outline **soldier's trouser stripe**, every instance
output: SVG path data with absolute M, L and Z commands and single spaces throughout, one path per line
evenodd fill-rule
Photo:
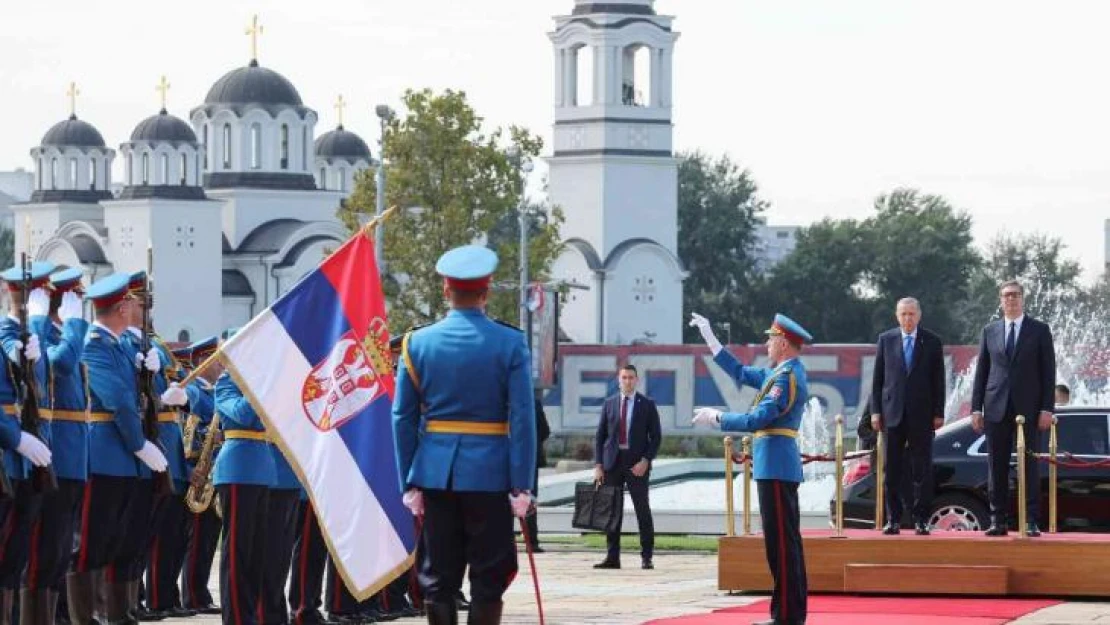
M 305 505 L 304 519 L 302 524 L 300 553 L 298 555 L 298 568 L 300 573 L 299 586 L 299 605 L 294 607 L 296 625 L 302 625 L 303 619 L 303 613 L 308 604 L 306 584 L 308 556 L 309 539 L 311 528 L 311 521 L 313 513 L 311 506 Z
M 193 514 L 192 543 L 190 548 L 188 572 L 192 573 L 196 571 L 200 540 L 200 514 Z M 199 606 L 196 594 L 196 585 L 193 580 L 189 580 L 188 585 L 190 606 L 195 607 Z
M 159 582 L 159 545 L 161 537 L 160 534 L 155 534 L 149 554 L 150 578 L 150 587 L 147 596 L 147 604 L 158 608 L 167 607 L 158 605 L 158 601 L 160 596 L 158 584 Z
M 39 551 L 41 539 L 42 521 L 39 519 L 33 523 L 30 541 L 29 558 L 27 572 L 27 581 L 26 586 L 32 589 L 37 587 L 37 578 L 39 570 Z
M 230 497 L 231 503 L 230 510 L 224 513 L 230 514 L 230 528 L 226 539 L 230 541 L 228 550 L 230 555 L 229 570 L 229 580 L 238 580 L 236 556 L 238 534 L 237 530 L 238 504 L 238 485 L 232 484 L 230 488 Z M 234 616 L 236 625 L 241 625 L 238 584 L 232 582 L 230 592 L 232 603 L 232 612 Z
M 89 518 L 93 484 L 92 476 L 86 481 L 81 510 L 81 530 L 80 547 L 78 559 L 77 571 L 82 572 L 86 570 L 88 551 Z

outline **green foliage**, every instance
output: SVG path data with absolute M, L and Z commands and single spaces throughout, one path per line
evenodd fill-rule
M 385 223 L 383 253 L 388 276 L 383 285 L 390 303 L 390 321 L 393 332 L 440 318 L 448 309 L 442 294 L 442 280 L 433 270 L 440 255 L 453 247 L 482 241 L 489 232 L 516 215 L 521 190 L 519 168 L 503 144 L 517 145 L 523 158 L 535 159 L 542 149 L 542 140 L 519 127 L 483 133 L 482 119 L 467 101 L 464 92 L 448 90 L 438 94 L 426 89 L 403 94 L 404 114 L 388 122 L 384 143 L 386 167 L 385 205 L 398 207 L 398 212 Z M 549 210 L 535 221 L 535 235 L 530 240 L 530 275 L 535 279 L 544 279 L 559 250 L 559 227 L 563 220 L 560 210 Z M 377 181 L 370 170 L 359 177 L 352 195 L 340 210 L 340 217 L 351 231 L 358 227 L 359 215 L 374 213 Z M 517 239 L 508 237 L 489 242 L 501 260 L 493 282 L 516 283 L 519 253 Z M 517 318 L 517 290 L 493 291 L 488 307 L 490 314 L 514 322 Z
M 5 267 L 9 267 L 15 265 L 14 253 L 15 247 L 14 230 L 0 225 L 0 263 Z

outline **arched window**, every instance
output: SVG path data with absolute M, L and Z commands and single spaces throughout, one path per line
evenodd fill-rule
M 206 123 L 202 129 L 202 140 L 203 162 L 204 168 L 207 168 L 208 164 L 208 152 L 209 148 L 208 135 L 208 124 Z M 199 163 L 199 156 L 198 158 L 198 165 Z
M 595 100 L 594 85 L 595 74 L 594 69 L 594 48 L 585 45 L 571 50 L 572 56 L 570 60 L 574 69 L 572 84 L 574 88 L 572 103 L 576 106 L 587 106 L 593 104 Z
M 187 180 L 188 158 L 186 154 L 180 154 L 180 180 L 179 184 L 183 186 L 187 185 Z
M 38 160 L 37 175 L 37 189 L 42 191 L 43 187 L 44 167 L 44 161 L 40 156 Z
M 191 332 L 187 329 L 181 329 L 178 334 L 178 342 L 182 342 L 182 343 L 191 341 Z
M 651 82 L 652 66 L 652 49 L 644 45 L 635 45 L 624 48 L 623 53 L 623 65 L 621 92 L 621 103 L 627 106 L 650 106 L 652 98 L 652 86 Z
M 282 124 L 280 131 L 280 168 L 284 170 L 289 168 L 289 128 L 287 124 Z
M 319 182 L 321 190 L 326 190 L 327 188 L 326 180 L 327 176 L 326 167 L 321 167 L 319 173 Z
M 201 175 L 202 171 L 201 166 L 201 155 L 198 153 L 197 158 L 196 178 L 195 183 L 199 187 L 201 183 Z M 205 149 L 205 163 L 207 156 L 207 152 Z
M 262 149 L 261 142 L 261 129 L 259 124 L 255 123 L 250 127 L 250 141 L 251 145 L 250 166 L 253 169 L 261 169 L 261 153 Z
M 78 189 L 78 162 L 76 158 L 69 158 L 69 189 Z
M 133 164 L 133 155 L 129 152 L 126 159 L 127 181 L 127 185 L 132 185 L 134 177 Z
M 51 158 L 50 177 L 50 183 L 52 191 L 57 189 L 57 158 Z
M 302 138 L 303 158 L 301 167 L 301 171 L 307 172 L 309 169 L 309 139 L 308 126 L 306 125 L 302 127 Z
M 222 147 L 223 157 L 223 169 L 231 169 L 231 129 L 230 124 L 225 123 L 223 127 Z
M 141 161 L 141 184 L 145 186 L 150 184 L 149 179 L 149 153 L 143 153 Z
M 344 192 L 346 191 L 346 172 L 344 168 L 340 167 L 337 171 L 337 186 L 339 191 Z
M 97 164 L 95 159 L 90 158 L 88 171 L 89 185 L 89 190 L 96 190 L 97 178 L 96 172 L 97 170 Z
M 168 154 L 160 154 L 160 178 L 159 183 L 165 185 L 169 185 L 169 175 Z

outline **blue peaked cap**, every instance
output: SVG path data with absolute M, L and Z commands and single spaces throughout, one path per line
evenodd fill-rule
M 30 265 L 30 281 L 37 282 L 45 279 L 57 268 L 54 263 L 47 261 L 33 261 Z M 6 270 L 0 274 L 0 279 L 6 282 L 14 284 L 21 284 L 24 278 L 22 267 L 17 265 Z
M 793 343 L 799 346 L 804 343 L 808 343 L 813 341 L 813 336 L 799 324 L 785 315 L 776 313 L 771 328 L 766 331 L 766 334 L 772 335 L 783 336 Z
M 90 300 L 98 304 L 109 304 L 122 299 L 128 295 L 129 291 L 128 287 L 130 275 L 125 273 L 113 273 L 93 283 L 86 291 L 86 299 Z
M 498 264 L 498 258 L 495 252 L 485 247 L 477 245 L 466 245 L 449 250 L 438 259 L 435 269 L 437 273 L 448 279 L 461 280 L 477 280 L 485 278 L 493 274 Z

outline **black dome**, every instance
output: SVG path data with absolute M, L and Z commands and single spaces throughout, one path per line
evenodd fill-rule
M 133 131 L 130 138 L 132 142 L 142 141 L 149 142 L 178 142 L 197 143 L 197 138 L 191 127 L 181 119 L 167 113 L 164 108 L 157 114 L 149 117 L 140 122 Z
M 210 89 L 205 99 L 205 104 L 236 104 L 255 103 L 267 105 L 281 105 L 302 106 L 302 100 L 292 83 L 275 71 L 260 66 L 253 59 L 248 66 L 232 70 L 219 79 Z
M 105 142 L 102 136 L 96 128 L 90 124 L 78 119 L 74 114 L 67 119 L 54 125 L 43 137 L 41 145 L 50 146 L 105 147 Z
M 365 142 L 355 133 L 345 130 L 342 125 L 333 130 L 328 132 L 316 139 L 314 146 L 316 156 L 324 158 L 344 158 L 352 160 L 363 159 L 371 161 L 371 151 Z

